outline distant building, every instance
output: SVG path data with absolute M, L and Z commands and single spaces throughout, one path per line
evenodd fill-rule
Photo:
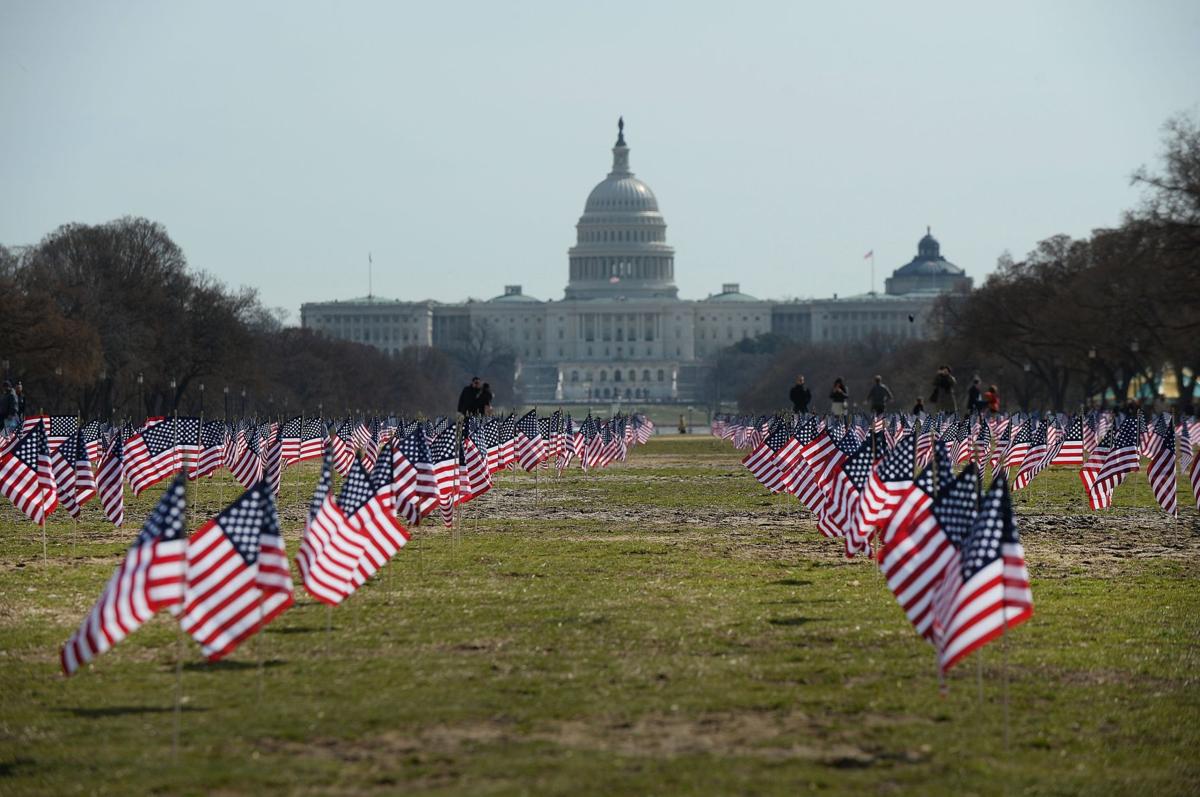
M 571 402 L 618 398 L 639 401 L 697 401 L 717 352 L 742 340 L 770 332 L 798 342 L 830 343 L 859 341 L 876 334 L 899 340 L 918 339 L 930 334 L 926 321 L 938 294 L 970 290 L 971 279 L 940 255 L 940 246 L 929 233 L 918 243 L 918 255 L 887 279 L 886 294 L 785 302 L 764 300 L 742 293 L 738 283 L 723 284 L 721 292 L 701 300 L 680 300 L 675 282 L 673 248 L 666 241 L 666 224 L 653 191 L 630 171 L 622 120 L 609 175 L 591 190 L 576 228 L 576 244 L 568 250 L 569 276 L 563 299 L 546 301 L 524 294 L 521 285 L 506 285 L 503 293 L 489 300 L 454 303 L 392 300 L 371 296 L 354 300 L 308 303 L 301 307 L 301 325 L 334 338 L 360 342 L 394 354 L 409 346 L 453 347 L 483 336 L 515 353 L 518 383 L 526 401 Z

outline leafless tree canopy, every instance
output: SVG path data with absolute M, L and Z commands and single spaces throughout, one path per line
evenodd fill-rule
M 0 357 L 9 361 L 9 374 L 24 381 L 30 409 L 119 418 L 174 410 L 222 415 L 225 410 L 278 414 L 317 411 L 319 404 L 327 415 L 370 410 L 439 411 L 454 398 L 463 371 L 441 352 L 411 349 L 393 357 L 359 344 L 327 340 L 300 329 L 283 329 L 277 312 L 264 308 L 252 290 L 231 291 L 207 274 L 190 269 L 183 254 L 161 225 L 141 218 L 124 218 L 102 225 L 67 224 L 53 232 L 35 246 L 22 250 L 0 248 Z

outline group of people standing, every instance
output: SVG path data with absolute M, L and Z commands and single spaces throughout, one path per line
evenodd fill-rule
M 491 415 L 494 395 L 488 383 L 482 383 L 478 376 L 472 378 L 471 382 L 463 388 L 458 399 L 457 412 L 463 416 L 474 415 Z
M 924 397 L 917 397 L 912 413 L 918 415 L 930 412 L 958 413 L 960 409 L 956 392 L 957 381 L 948 365 L 942 365 L 933 378 L 928 409 Z M 967 393 L 965 411 L 969 413 L 978 413 L 986 411 L 1000 412 L 1000 397 L 996 385 L 990 385 L 983 391 L 980 376 L 975 376 Z M 884 384 L 881 375 L 875 375 L 866 396 L 867 403 L 873 413 L 883 414 L 896 398 L 888 386 Z M 850 404 L 849 392 L 843 377 L 836 377 L 829 394 L 830 413 L 837 417 L 843 417 L 847 414 Z M 795 413 L 808 413 L 812 400 L 812 393 L 806 383 L 804 375 L 798 375 L 788 395 Z

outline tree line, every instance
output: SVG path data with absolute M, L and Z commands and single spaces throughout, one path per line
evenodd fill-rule
M 0 247 L 0 357 L 5 378 L 23 381 L 29 413 L 37 410 L 121 419 L 178 411 L 220 417 L 226 412 L 275 415 L 323 412 L 326 416 L 387 410 L 431 414 L 446 408 L 463 376 L 463 369 L 451 356 L 435 350 L 412 348 L 393 356 L 364 345 L 328 339 L 281 324 L 280 314 L 265 307 L 252 289 L 231 290 L 206 273 L 189 267 L 183 252 L 161 225 L 143 218 L 127 217 L 99 225 L 66 224 L 35 245 L 21 248 Z
M 1067 411 L 1091 404 L 1123 402 L 1133 386 L 1149 397 L 1171 388 L 1187 406 L 1200 378 L 1200 122 L 1182 115 L 1165 124 L 1163 156 L 1158 170 L 1138 169 L 1131 180 L 1143 189 L 1142 201 L 1115 228 L 1097 229 L 1084 239 L 1059 234 L 1042 241 L 1020 261 L 1006 254 L 983 284 L 965 296 L 944 296 L 933 315 L 933 339 L 913 343 L 874 338 L 848 345 L 781 345 L 779 341 L 760 341 L 727 350 L 719 359 L 717 380 L 723 380 L 726 397 L 736 395 L 743 410 L 772 410 L 781 407 L 794 374 L 804 373 L 819 404 L 835 376 L 843 376 L 860 398 L 876 372 L 885 376 L 899 402 L 912 404 L 919 395 L 928 400 L 933 375 L 939 364 L 951 365 L 963 394 L 972 375 L 981 374 L 984 386 L 997 383 L 1008 408 Z

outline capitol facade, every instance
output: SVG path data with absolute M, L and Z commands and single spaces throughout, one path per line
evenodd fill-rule
M 524 294 L 521 285 L 509 285 L 493 300 L 452 303 L 396 300 L 371 296 L 353 300 L 306 303 L 301 308 L 301 326 L 330 337 L 360 342 L 393 354 L 412 346 L 454 347 L 481 342 L 511 351 L 516 361 L 515 382 L 525 402 L 583 402 L 618 399 L 643 402 L 701 402 L 717 352 L 742 340 L 772 333 L 802 343 L 852 342 L 878 334 L 892 340 L 917 339 L 933 334 L 928 317 L 939 294 L 970 290 L 972 280 L 940 254 L 940 245 L 927 230 L 912 261 L 896 270 L 886 282 L 885 293 L 816 300 L 770 301 L 743 294 L 736 282 L 723 285 L 718 293 L 701 300 L 680 299 L 675 281 L 675 253 L 667 238 L 667 226 L 653 191 L 631 171 L 623 121 L 612 154 L 612 171 L 589 193 L 568 255 L 569 279 L 562 300 L 542 300 Z

